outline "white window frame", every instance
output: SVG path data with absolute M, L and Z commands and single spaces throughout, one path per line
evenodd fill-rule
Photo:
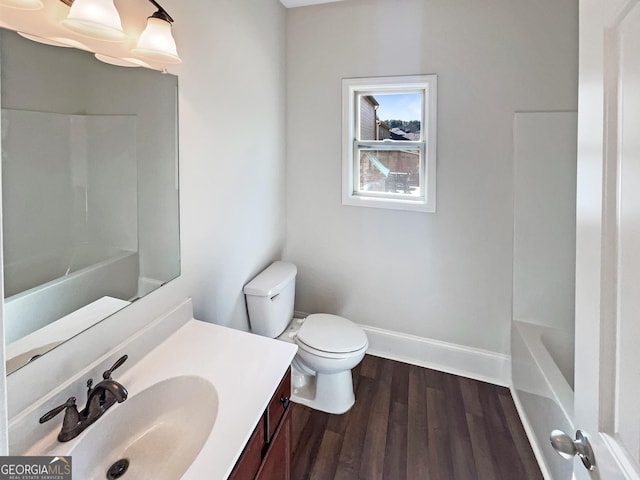
M 342 156 L 342 205 L 404 210 L 434 213 L 436 208 L 436 132 L 437 110 L 437 75 L 423 75 L 342 79 L 342 141 L 343 145 Z M 364 141 L 359 139 L 360 110 L 358 100 L 359 95 L 367 95 L 401 93 L 424 92 L 421 123 L 421 141 L 396 141 L 390 140 Z M 421 149 L 420 177 L 420 195 L 404 195 L 381 192 L 359 192 L 359 176 L 360 162 L 355 152 L 363 146 L 382 150 Z

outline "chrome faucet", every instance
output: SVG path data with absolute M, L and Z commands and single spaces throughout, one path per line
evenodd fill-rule
M 111 373 L 127 360 L 128 356 L 124 355 L 114 363 L 112 367 L 103 373 L 103 380 L 93 386 L 93 379 L 88 379 L 87 384 L 87 401 L 84 409 L 78 413 L 75 397 L 71 397 L 63 404 L 48 412 L 38 420 L 41 424 L 50 420 L 62 411 L 65 411 L 62 428 L 58 436 L 59 442 L 65 442 L 74 438 L 102 416 L 108 409 L 116 403 L 121 403 L 127 399 L 128 393 L 125 387 L 111 378 Z

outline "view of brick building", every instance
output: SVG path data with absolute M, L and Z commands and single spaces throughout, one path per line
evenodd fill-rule
M 405 194 L 418 193 L 420 160 L 418 150 L 367 150 L 361 149 L 360 154 L 360 188 L 369 191 L 392 192 Z M 420 138 L 420 132 L 406 132 L 399 128 L 390 128 L 386 123 L 379 119 L 377 114 L 379 103 L 374 96 L 362 96 L 360 103 L 360 140 L 382 140 L 387 139 L 401 141 L 412 141 Z

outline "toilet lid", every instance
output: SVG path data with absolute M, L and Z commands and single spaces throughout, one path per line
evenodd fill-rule
M 314 314 L 307 317 L 297 333 L 298 340 L 312 348 L 327 352 L 341 353 L 354 352 L 364 347 L 367 343 L 367 339 L 366 335 L 362 329 L 352 322 L 342 317 L 329 314 Z

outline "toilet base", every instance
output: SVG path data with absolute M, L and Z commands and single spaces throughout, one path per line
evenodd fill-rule
M 291 389 L 291 400 L 296 403 L 302 404 L 314 409 L 328 413 L 335 414 L 342 414 L 347 412 L 353 405 L 355 401 L 355 397 L 353 389 L 352 376 L 351 370 L 330 374 L 318 373 L 314 375 L 306 374 L 297 367 L 294 362 L 292 366 Z

